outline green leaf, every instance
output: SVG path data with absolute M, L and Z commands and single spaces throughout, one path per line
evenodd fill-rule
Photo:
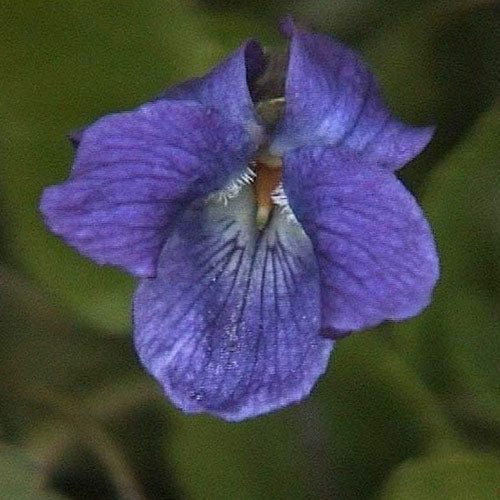
M 369 498 L 386 478 L 388 470 L 422 450 L 461 450 L 460 440 L 440 405 L 421 382 L 417 375 L 403 359 L 376 338 L 373 333 L 356 335 L 339 343 L 328 373 L 308 400 L 301 404 L 261 418 L 237 424 L 228 424 L 209 417 L 188 417 L 173 411 L 174 432 L 166 447 L 170 463 L 174 464 L 181 485 L 191 499 L 212 498 L 261 499 L 274 498 Z
M 454 411 L 480 414 L 485 410 L 489 418 L 500 424 L 500 406 L 498 402 L 498 389 L 500 346 L 499 320 L 500 234 L 498 226 L 500 179 L 498 165 L 498 148 L 500 133 L 500 109 L 498 105 L 483 115 L 460 146 L 450 154 L 429 180 L 423 203 L 435 233 L 441 257 L 441 278 L 430 309 L 418 319 L 404 326 L 395 328 L 394 337 L 401 345 L 401 350 L 415 364 L 431 386 L 446 397 Z
M 484 28 L 495 23 L 496 15 L 494 9 L 487 9 L 487 2 L 478 1 L 454 3 L 440 0 L 413 7 L 413 11 L 397 20 L 392 16 L 370 37 L 363 41 L 363 53 L 369 60 L 382 81 L 384 92 L 395 105 L 395 110 L 411 120 L 428 120 L 437 118 L 436 113 L 443 114 L 454 113 L 455 117 L 474 117 L 491 98 L 496 82 L 493 70 L 488 63 L 495 64 L 490 44 L 498 44 L 495 34 Z M 471 99 L 457 108 L 456 103 L 457 92 L 462 92 L 462 97 L 467 96 Z M 466 124 L 454 122 L 453 130 L 447 130 L 448 134 L 458 132 L 458 126 Z M 456 49 L 450 54 L 450 48 Z
M 27 8 L 24 2 L 8 2 L 0 4 L 0 17 L 10 20 L 0 32 L 0 40 L 3 75 L 0 84 L 0 102 L 2 109 L 0 128 L 3 140 L 1 197 L 7 245 L 12 260 L 19 264 L 70 307 L 79 318 L 107 332 L 127 332 L 130 324 L 129 304 L 133 287 L 132 280 L 119 270 L 98 268 L 47 232 L 37 210 L 38 199 L 44 186 L 62 181 L 68 176 L 73 152 L 65 134 L 112 111 L 129 109 L 159 93 L 166 86 L 205 70 L 223 53 L 223 48 L 207 35 L 200 14 L 186 2 L 156 0 L 145 3 L 114 1 L 91 3 L 85 0 L 64 1 L 57 0 L 53 2 L 32 1 Z
M 470 453 L 410 460 L 404 463 L 392 474 L 384 488 L 380 500 L 489 500 L 497 497 L 500 490 L 500 459 L 491 455 Z
M 441 404 L 423 382 L 418 374 L 405 359 L 380 339 L 381 335 L 377 330 L 354 335 L 339 342 L 329 372 L 318 388 L 318 397 L 324 420 L 328 421 L 328 446 L 331 466 L 338 498 L 370 498 L 386 478 L 388 472 L 400 462 L 418 453 L 442 450 L 461 450 L 465 446 Z
M 118 337 L 102 337 L 91 331 L 76 327 L 75 323 L 68 319 L 68 311 L 61 308 L 43 290 L 13 271 L 0 267 L 0 330 L 3 334 L 0 355 L 0 377 L 2 384 L 0 391 L 3 402 L 17 405 L 26 403 L 22 396 L 41 388 L 49 389 L 58 393 L 81 397 L 87 395 L 91 389 L 99 387 L 129 375 L 131 371 L 138 368 L 131 343 L 126 339 Z M 12 418 L 7 411 L 7 417 L 11 418 L 15 427 L 22 426 L 24 418 L 30 426 L 36 422 L 35 413 L 28 410 L 23 418 Z M 114 396 L 108 393 L 107 397 L 110 402 Z
M 44 491 L 44 479 L 41 466 L 21 449 L 13 446 L 0 445 L 0 500 L 63 500 L 64 496 L 52 491 Z
M 240 500 L 252 500 L 272 498 L 307 498 L 308 489 L 312 487 L 308 481 L 308 469 L 295 420 L 297 413 L 293 410 L 237 424 L 230 424 L 208 417 L 187 417 L 177 413 L 172 416 L 175 425 L 173 438 L 166 445 L 170 463 L 174 463 L 174 468 L 181 486 L 191 499 L 214 498 L 232 498 Z
M 465 2 L 428 2 L 423 6 L 414 6 L 413 11 L 395 22 L 391 18 L 370 37 L 362 42 L 362 51 L 381 80 L 383 90 L 394 112 L 409 122 L 422 125 L 433 124 L 437 125 L 436 134 L 428 149 L 413 162 L 413 167 L 403 169 L 402 176 L 414 187 L 421 186 L 431 168 L 456 145 L 481 113 L 491 105 L 492 97 L 498 93 L 498 65 L 494 54 L 498 52 L 498 39 L 495 28 L 497 15 L 492 5 L 488 8 L 488 2 L 478 1 Z

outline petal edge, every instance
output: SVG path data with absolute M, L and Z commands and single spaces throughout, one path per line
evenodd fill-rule
M 398 169 L 415 157 L 426 147 L 433 134 L 434 127 L 412 127 L 395 118 L 385 104 L 378 82 L 360 55 L 355 51 L 328 36 L 315 34 L 295 34 L 290 41 L 290 55 L 285 94 L 286 105 L 284 119 L 271 146 L 271 150 L 281 153 L 308 145 L 329 146 L 347 146 L 359 152 L 368 161 L 382 165 L 391 170 Z
M 319 264 L 322 308 L 322 329 L 335 338 L 339 338 L 348 332 L 373 327 L 385 320 L 404 320 L 417 314 L 430 303 L 431 294 L 438 277 L 438 260 L 433 236 L 421 209 L 411 195 L 394 175 L 379 167 L 368 164 L 354 151 L 343 148 L 306 147 L 285 155 L 284 187 L 292 209 L 311 240 Z
M 175 233 L 169 237 L 163 250 L 157 278 L 143 281 L 137 290 L 134 301 L 134 336 L 137 352 L 144 366 L 160 383 L 165 393 L 179 408 L 189 413 L 209 413 L 229 421 L 237 421 L 256 416 L 287 406 L 306 397 L 325 369 L 334 343 L 319 336 L 319 297 L 316 265 L 307 238 L 284 234 L 280 229 L 266 236 L 256 237 L 248 229 L 245 215 L 251 193 L 242 193 L 239 198 L 229 200 L 228 208 L 240 216 L 233 218 L 227 215 L 228 210 L 215 206 L 196 206 L 186 212 Z
M 220 188 L 244 171 L 255 147 L 247 132 L 212 109 L 195 102 L 164 100 L 146 104 L 134 111 L 105 116 L 83 132 L 70 179 L 59 185 L 46 188 L 40 200 L 40 209 L 49 228 L 81 253 L 98 263 L 119 266 L 137 276 L 155 276 L 156 262 L 166 236 L 171 229 L 175 216 L 192 200 Z

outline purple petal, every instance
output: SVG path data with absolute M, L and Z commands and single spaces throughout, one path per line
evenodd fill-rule
M 185 213 L 176 230 L 168 239 L 160 257 L 158 275 L 155 279 L 143 280 L 136 293 L 134 304 L 135 342 L 139 357 L 146 368 L 159 382 L 165 392 L 177 406 L 189 413 L 209 413 L 234 422 L 286 406 L 305 397 L 326 368 L 333 342 L 318 335 L 319 329 L 319 294 L 318 271 L 309 240 L 297 224 L 291 226 L 284 215 L 275 215 L 274 220 L 259 236 L 252 221 L 255 215 L 251 188 L 244 188 L 237 198 L 229 199 L 227 205 L 213 200 L 205 204 L 197 203 Z
M 346 148 L 306 147 L 286 155 L 284 185 L 291 207 L 312 242 L 319 266 L 322 302 L 322 329 L 335 337 L 342 336 L 349 331 L 372 327 L 385 320 L 401 320 L 415 315 L 428 305 L 432 291 L 438 277 L 438 261 L 432 234 L 421 210 L 415 200 L 393 174 L 382 168 L 368 165 L 358 154 Z
M 191 79 L 168 90 L 159 97 L 170 99 L 185 99 L 196 100 L 206 105 L 218 109 L 235 122 L 243 124 L 251 129 L 256 127 L 257 120 L 249 88 L 253 81 L 264 71 L 266 64 L 263 52 L 259 44 L 254 41 L 248 41 L 219 64 L 204 77 Z
M 266 62 L 263 51 L 257 42 L 250 40 L 225 59 L 204 77 L 190 79 L 167 90 L 154 100 L 168 99 L 173 100 L 193 100 L 217 109 L 222 112 L 232 120 L 245 126 L 249 132 L 256 134 L 256 138 L 260 134 L 259 127 L 256 122 L 256 117 L 253 104 L 250 95 L 249 87 L 253 82 L 264 70 L 266 66 Z M 68 137 L 75 149 L 78 147 L 86 127 L 68 132 Z
M 85 128 L 83 127 L 72 131 L 67 134 L 67 136 L 72 145 L 75 150 L 77 150 L 82 138 Z
M 430 127 L 412 127 L 397 120 L 393 117 L 384 102 L 376 79 L 356 52 L 329 37 L 315 34 L 295 34 L 290 41 L 290 55 L 285 94 L 286 104 L 285 115 L 271 148 L 276 154 L 307 145 L 345 145 L 360 152 L 367 161 L 381 164 L 392 170 L 399 168 L 420 153 L 430 141 L 434 129 Z
M 72 174 L 69 180 L 59 185 L 47 188 L 43 194 L 40 207 L 49 228 L 80 252 L 100 264 L 109 264 L 119 266 L 138 276 L 155 276 L 157 259 L 166 236 L 171 229 L 173 218 L 191 201 L 223 186 L 245 169 L 255 148 L 246 132 L 216 111 L 194 102 L 184 101 L 158 101 L 143 106 L 132 112 L 110 115 L 98 121 L 83 132 Z

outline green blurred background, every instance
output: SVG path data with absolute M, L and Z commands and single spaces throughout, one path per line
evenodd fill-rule
M 8 500 L 87 499 L 135 500 L 154 499 L 500 499 L 500 122 L 499 91 L 500 12 L 493 1 L 342 0 L 250 2 L 223 0 L 204 1 L 4 0 L 0 2 L 0 328 L 0 498 Z M 304 24 L 337 37 L 362 51 L 381 80 L 391 107 L 405 120 L 418 124 L 437 123 L 437 135 L 428 150 L 401 173 L 404 181 L 420 200 L 435 230 L 442 261 L 442 277 L 432 306 L 416 319 L 352 336 L 339 343 L 327 374 L 304 404 L 242 424 L 228 424 L 206 416 L 189 417 L 177 412 L 138 365 L 131 343 L 129 304 L 134 282 L 117 270 L 97 268 L 45 231 L 36 208 L 42 187 L 65 179 L 73 152 L 64 134 L 108 112 L 133 108 L 173 83 L 204 72 L 246 38 L 255 37 L 267 46 L 284 44 L 275 27 L 284 13 L 292 13 Z

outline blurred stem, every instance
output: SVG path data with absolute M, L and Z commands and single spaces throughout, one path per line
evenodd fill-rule
M 135 408 L 161 400 L 159 393 L 153 390 L 153 383 L 145 377 L 132 376 L 95 390 L 79 402 L 80 412 L 89 415 L 93 419 L 104 421 L 110 420 Z M 45 466 L 48 475 L 50 470 L 56 465 L 57 461 L 68 448 L 74 445 L 78 437 L 72 433 L 51 426 L 38 431 L 29 441 L 28 445 L 41 459 Z
M 122 500 L 145 500 L 145 496 L 140 485 L 136 480 L 133 472 L 123 454 L 106 431 L 94 420 L 84 415 L 82 411 L 78 409 L 75 403 L 67 399 L 57 396 L 42 388 L 38 388 L 35 390 L 23 391 L 23 398 L 29 401 L 48 408 L 60 419 L 67 424 L 67 429 L 73 429 L 86 446 L 93 451 L 107 470 L 114 485 L 118 497 Z M 65 432 L 61 440 L 59 432 L 55 448 L 57 455 L 62 454 L 69 444 L 73 442 L 71 438 L 72 433 Z M 54 461 L 54 444 L 52 441 L 51 452 L 48 462 L 44 463 L 46 471 Z

